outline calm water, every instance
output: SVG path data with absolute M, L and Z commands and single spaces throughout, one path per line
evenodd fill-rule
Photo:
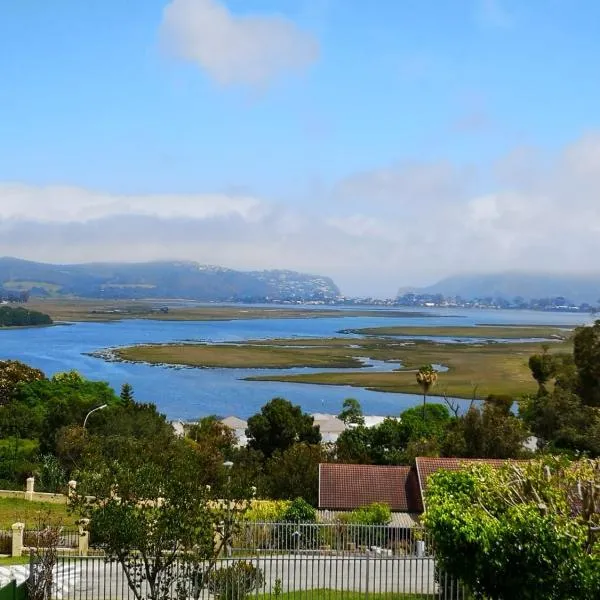
M 117 391 L 124 382 L 132 383 L 137 400 L 154 402 L 169 418 L 187 419 L 209 414 L 248 416 L 254 413 L 271 397 L 282 396 L 312 412 L 338 412 L 345 397 L 352 396 L 358 398 L 367 414 L 395 414 L 420 402 L 420 398 L 414 395 L 381 393 L 343 386 L 324 386 L 270 382 L 248 382 L 239 380 L 249 375 L 283 372 L 270 370 L 218 369 L 177 369 L 139 364 L 112 363 L 83 354 L 109 347 L 151 342 L 171 342 L 189 340 L 220 342 L 256 339 L 333 336 L 339 329 L 402 325 L 473 325 L 478 323 L 501 324 L 524 324 L 577 325 L 591 322 L 592 318 L 587 315 L 522 311 L 435 310 L 430 318 L 406 318 L 400 310 L 397 317 L 338 317 L 334 318 L 246 320 L 215 322 L 181 322 L 138 320 L 108 323 L 83 323 L 48 328 L 0 331 L 0 358 L 17 359 L 41 369 L 47 374 L 74 369 L 89 378 L 108 381 Z M 294 369 L 289 372 L 310 372 L 310 369 Z

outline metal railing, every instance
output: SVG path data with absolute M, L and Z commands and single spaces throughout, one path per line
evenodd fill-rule
M 220 559 L 211 579 L 199 585 L 200 578 L 183 563 L 174 563 L 169 579 L 165 578 L 158 584 L 167 598 L 207 600 L 218 598 L 222 600 L 265 599 L 280 600 L 407 600 L 466 600 L 468 596 L 458 583 L 437 569 L 433 558 L 353 556 L 323 556 L 306 554 L 272 555 L 240 559 L 228 558 Z M 53 598 L 60 600 L 135 600 L 136 596 L 129 586 L 126 574 L 120 564 L 97 557 L 83 557 L 61 556 L 53 574 Z M 149 598 L 151 594 L 147 580 L 141 580 L 138 587 L 139 597 Z
M 424 529 L 388 526 L 329 523 L 265 523 L 243 522 L 235 525 L 235 536 L 209 575 L 205 573 L 206 565 L 177 560 L 156 584 L 161 600 L 311 600 L 465 600 L 468 596 L 460 584 L 437 567 L 431 541 Z M 127 568 L 98 554 L 99 550 L 95 549 L 96 556 L 77 556 L 68 551 L 59 555 L 52 576 L 52 598 L 58 600 L 144 600 L 154 597 L 146 572 L 139 555 L 131 555 Z M 67 548 L 76 545 L 79 531 L 63 530 L 61 538 Z M 34 576 L 37 567 L 32 563 Z M 136 592 L 130 587 L 133 582 Z
M 376 554 L 384 557 L 401 556 L 414 556 L 421 557 L 433 554 L 433 544 L 424 528 L 411 528 L 380 525 L 347 524 L 339 523 L 284 523 L 262 522 L 243 522 L 236 526 L 230 550 L 232 555 L 280 552 L 310 552 L 322 554 Z

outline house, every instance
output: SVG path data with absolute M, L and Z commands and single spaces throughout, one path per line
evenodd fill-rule
M 430 477 L 439 470 L 457 471 L 478 464 L 486 464 L 496 468 L 503 466 L 508 462 L 524 462 L 501 459 L 478 459 L 417 457 L 414 466 L 390 466 L 325 463 L 319 464 L 319 509 L 322 520 L 334 520 L 340 513 L 350 511 L 377 502 L 388 504 L 392 511 L 392 525 L 397 524 L 402 527 L 413 527 L 418 524 L 418 517 L 424 511 L 427 488 Z
M 422 510 L 416 472 L 410 466 L 387 466 L 325 463 L 319 465 L 319 503 L 320 519 L 333 521 L 340 513 L 350 511 L 377 502 L 389 504 L 392 512 L 392 524 L 401 527 L 413 527 L 417 525 L 417 519 Z
M 242 447 L 247 445 L 248 440 L 246 436 L 246 430 L 248 426 L 247 421 L 246 421 L 235 416 L 229 416 L 219 421 L 224 425 L 230 428 L 234 433 L 236 437 L 237 441 L 237 446 Z
M 333 415 L 318 413 L 312 415 L 314 421 L 314 425 L 320 426 L 319 427 L 323 443 L 335 443 L 337 440 L 340 434 L 344 432 L 346 428 L 346 424 L 340 419 Z

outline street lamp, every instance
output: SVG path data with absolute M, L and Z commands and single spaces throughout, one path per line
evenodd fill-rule
M 107 407 L 107 403 L 97 407 L 89 411 L 85 417 L 83 424 L 83 428 L 85 429 L 87 421 L 90 415 L 95 412 L 103 409 Z
M 232 552 L 230 541 L 231 531 L 232 526 L 231 519 L 231 475 L 230 473 L 234 463 L 228 460 L 223 463 L 223 467 L 227 470 L 227 488 L 226 492 L 227 510 L 226 521 L 224 529 L 224 543 L 227 556 L 230 557 Z

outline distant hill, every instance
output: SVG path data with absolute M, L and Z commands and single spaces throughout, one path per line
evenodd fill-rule
M 129 299 L 144 298 L 179 298 L 206 301 L 227 301 L 302 300 L 332 299 L 339 295 L 339 290 L 330 278 L 284 270 L 276 270 L 244 272 L 220 267 L 203 265 L 188 261 L 164 261 L 141 263 L 97 263 L 58 265 L 41 263 L 6 257 L 0 259 L 0 290 L 7 292 L 29 292 L 31 296 L 46 297 L 75 296 L 89 298 Z
M 446 296 L 459 296 L 466 299 L 492 297 L 510 300 L 520 296 L 526 300 L 545 298 L 563 297 L 572 302 L 579 304 L 584 303 L 597 304 L 600 298 L 600 275 L 542 274 L 544 273 L 506 272 L 505 273 L 487 274 L 456 275 L 444 279 L 433 285 L 424 288 L 400 289 L 399 296 L 409 291 L 424 294 L 442 294 Z

